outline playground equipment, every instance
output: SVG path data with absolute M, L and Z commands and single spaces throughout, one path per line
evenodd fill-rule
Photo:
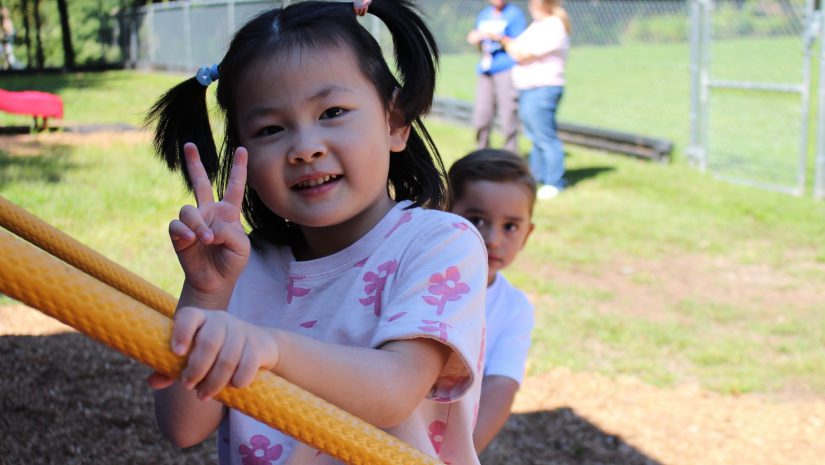
M 48 118 L 63 118 L 63 103 L 61 97 L 57 95 L 38 91 L 9 91 L 0 89 L 0 110 L 10 113 L 16 114 L 29 115 L 34 118 L 34 126 L 35 130 L 44 130 L 48 128 Z M 41 122 L 38 122 L 38 118 L 41 118 Z
M 0 196 L 0 225 L 44 250 L 40 250 L 0 229 L 0 292 L 41 311 L 167 376 L 177 377 L 186 360 L 169 350 L 172 322 L 168 316 L 174 311 L 176 299 L 85 246 Z M 251 385 L 242 389 L 227 387 L 217 395 L 216 399 L 346 463 L 386 465 L 409 464 L 440 464 L 438 460 L 269 372 L 261 371 Z

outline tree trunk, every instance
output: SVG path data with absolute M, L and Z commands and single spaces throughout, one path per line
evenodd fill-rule
M 41 31 L 41 26 L 42 22 L 40 12 L 40 0 L 33 0 L 35 31 L 36 53 L 36 68 L 42 70 L 45 62 Z
M 30 31 L 30 15 L 29 0 L 21 0 L 21 8 L 23 15 L 23 19 L 24 37 L 26 48 L 26 55 L 27 59 L 26 66 L 31 69 L 33 60 L 32 57 L 31 38 Z
M 66 0 L 57 0 L 57 5 L 59 11 L 62 35 L 62 40 L 64 55 L 64 66 L 68 69 L 73 69 L 75 65 L 75 56 L 72 44 L 68 10 Z

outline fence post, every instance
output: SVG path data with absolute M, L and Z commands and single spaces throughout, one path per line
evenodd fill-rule
M 806 169 L 809 153 L 810 99 L 812 46 L 817 36 L 817 29 L 819 26 L 819 16 L 815 9 L 814 0 L 806 0 L 805 15 L 805 27 L 803 33 L 804 37 L 803 68 L 803 84 L 801 90 L 801 125 L 799 161 L 798 182 L 797 195 L 804 195 L 806 183 Z
M 822 10 L 821 4 L 817 11 L 820 43 L 819 64 L 818 101 L 818 115 L 816 131 L 816 167 L 813 194 L 814 198 L 819 200 L 825 198 L 825 46 L 825 25 L 823 25 Z
M 148 8 L 147 16 L 148 20 L 148 33 L 147 31 L 148 42 L 149 62 L 150 66 L 156 63 L 156 47 L 155 45 L 156 41 L 155 32 L 154 17 L 155 3 L 150 3 L 145 6 Z
M 235 0 L 228 0 L 227 5 L 227 15 L 228 29 L 229 37 L 233 37 L 236 26 L 235 25 Z
M 701 0 L 690 0 L 690 79 L 691 83 L 690 102 L 690 141 L 686 152 L 689 162 L 695 165 L 703 166 L 704 152 L 701 135 L 701 117 L 702 65 L 702 27 Z
M 139 22 L 139 9 L 132 9 L 129 14 L 129 61 L 128 66 L 133 69 L 138 66 L 139 52 L 138 48 L 139 46 L 138 34 Z
M 183 7 L 182 11 L 183 15 L 184 40 L 185 52 L 185 61 L 187 69 L 190 69 L 194 66 L 193 61 L 192 36 L 191 25 L 191 11 L 190 0 L 183 1 Z

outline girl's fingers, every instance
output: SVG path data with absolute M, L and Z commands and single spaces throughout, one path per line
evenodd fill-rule
M 243 257 L 248 256 L 249 252 L 249 240 L 240 223 L 218 223 L 212 229 L 214 237 L 211 243 L 213 245 L 221 245 L 233 253 Z
M 195 144 L 190 142 L 184 145 L 184 154 L 186 162 L 187 171 L 198 206 L 202 206 L 214 202 L 214 197 L 210 180 L 201 161 L 199 153 Z
M 224 193 L 223 200 L 228 203 L 240 209 L 243 201 L 247 176 L 247 169 L 248 153 L 246 149 L 242 147 L 238 147 L 235 152 L 233 159 L 233 163 L 226 189 Z
M 226 336 L 223 344 L 207 376 L 198 386 L 198 394 L 201 400 L 212 397 L 216 394 L 228 384 L 234 375 L 244 349 L 244 338 L 245 334 L 238 325 L 228 325 L 226 328 Z
M 194 336 L 206 319 L 206 315 L 204 311 L 193 307 L 182 307 L 175 312 L 173 329 L 171 339 L 171 347 L 173 352 L 180 356 L 184 356 L 190 350 Z
M 180 222 L 184 224 L 187 228 L 195 234 L 200 241 L 206 244 L 211 243 L 214 238 L 214 233 L 203 217 L 199 209 L 191 205 L 185 205 L 181 210 L 179 214 Z
M 196 240 L 196 236 L 194 232 L 182 222 L 179 220 L 173 220 L 169 226 L 169 234 L 173 244 L 174 250 L 179 251 L 185 249 L 191 245 Z
M 239 388 L 245 387 L 253 381 L 259 370 L 260 366 L 260 362 L 253 347 L 248 340 L 244 347 L 238 366 L 231 380 L 233 386 Z
M 158 372 L 153 372 L 147 380 L 147 384 L 153 389 L 157 390 L 164 389 L 170 386 L 174 383 L 174 379 L 167 376 Z
M 193 388 L 197 386 L 205 379 L 212 368 L 224 343 L 226 336 L 226 324 L 223 317 L 222 312 L 212 311 L 201 311 L 204 316 L 194 335 L 194 347 L 191 351 L 186 366 L 181 374 L 181 381 L 188 388 Z

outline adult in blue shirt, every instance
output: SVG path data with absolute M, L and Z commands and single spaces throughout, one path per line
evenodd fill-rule
M 478 66 L 478 76 L 473 116 L 473 124 L 476 130 L 476 141 L 478 149 L 490 147 L 490 134 L 493 124 L 494 115 L 498 115 L 499 123 L 504 136 L 504 148 L 517 153 L 518 111 L 518 95 L 511 80 L 511 69 L 516 63 L 507 53 L 497 38 L 505 37 L 514 38 L 523 32 L 526 27 L 526 18 L 521 9 L 505 0 L 489 0 L 489 5 L 479 13 L 474 29 L 468 33 L 467 39 L 468 43 L 478 46 L 481 52 L 481 60 Z

